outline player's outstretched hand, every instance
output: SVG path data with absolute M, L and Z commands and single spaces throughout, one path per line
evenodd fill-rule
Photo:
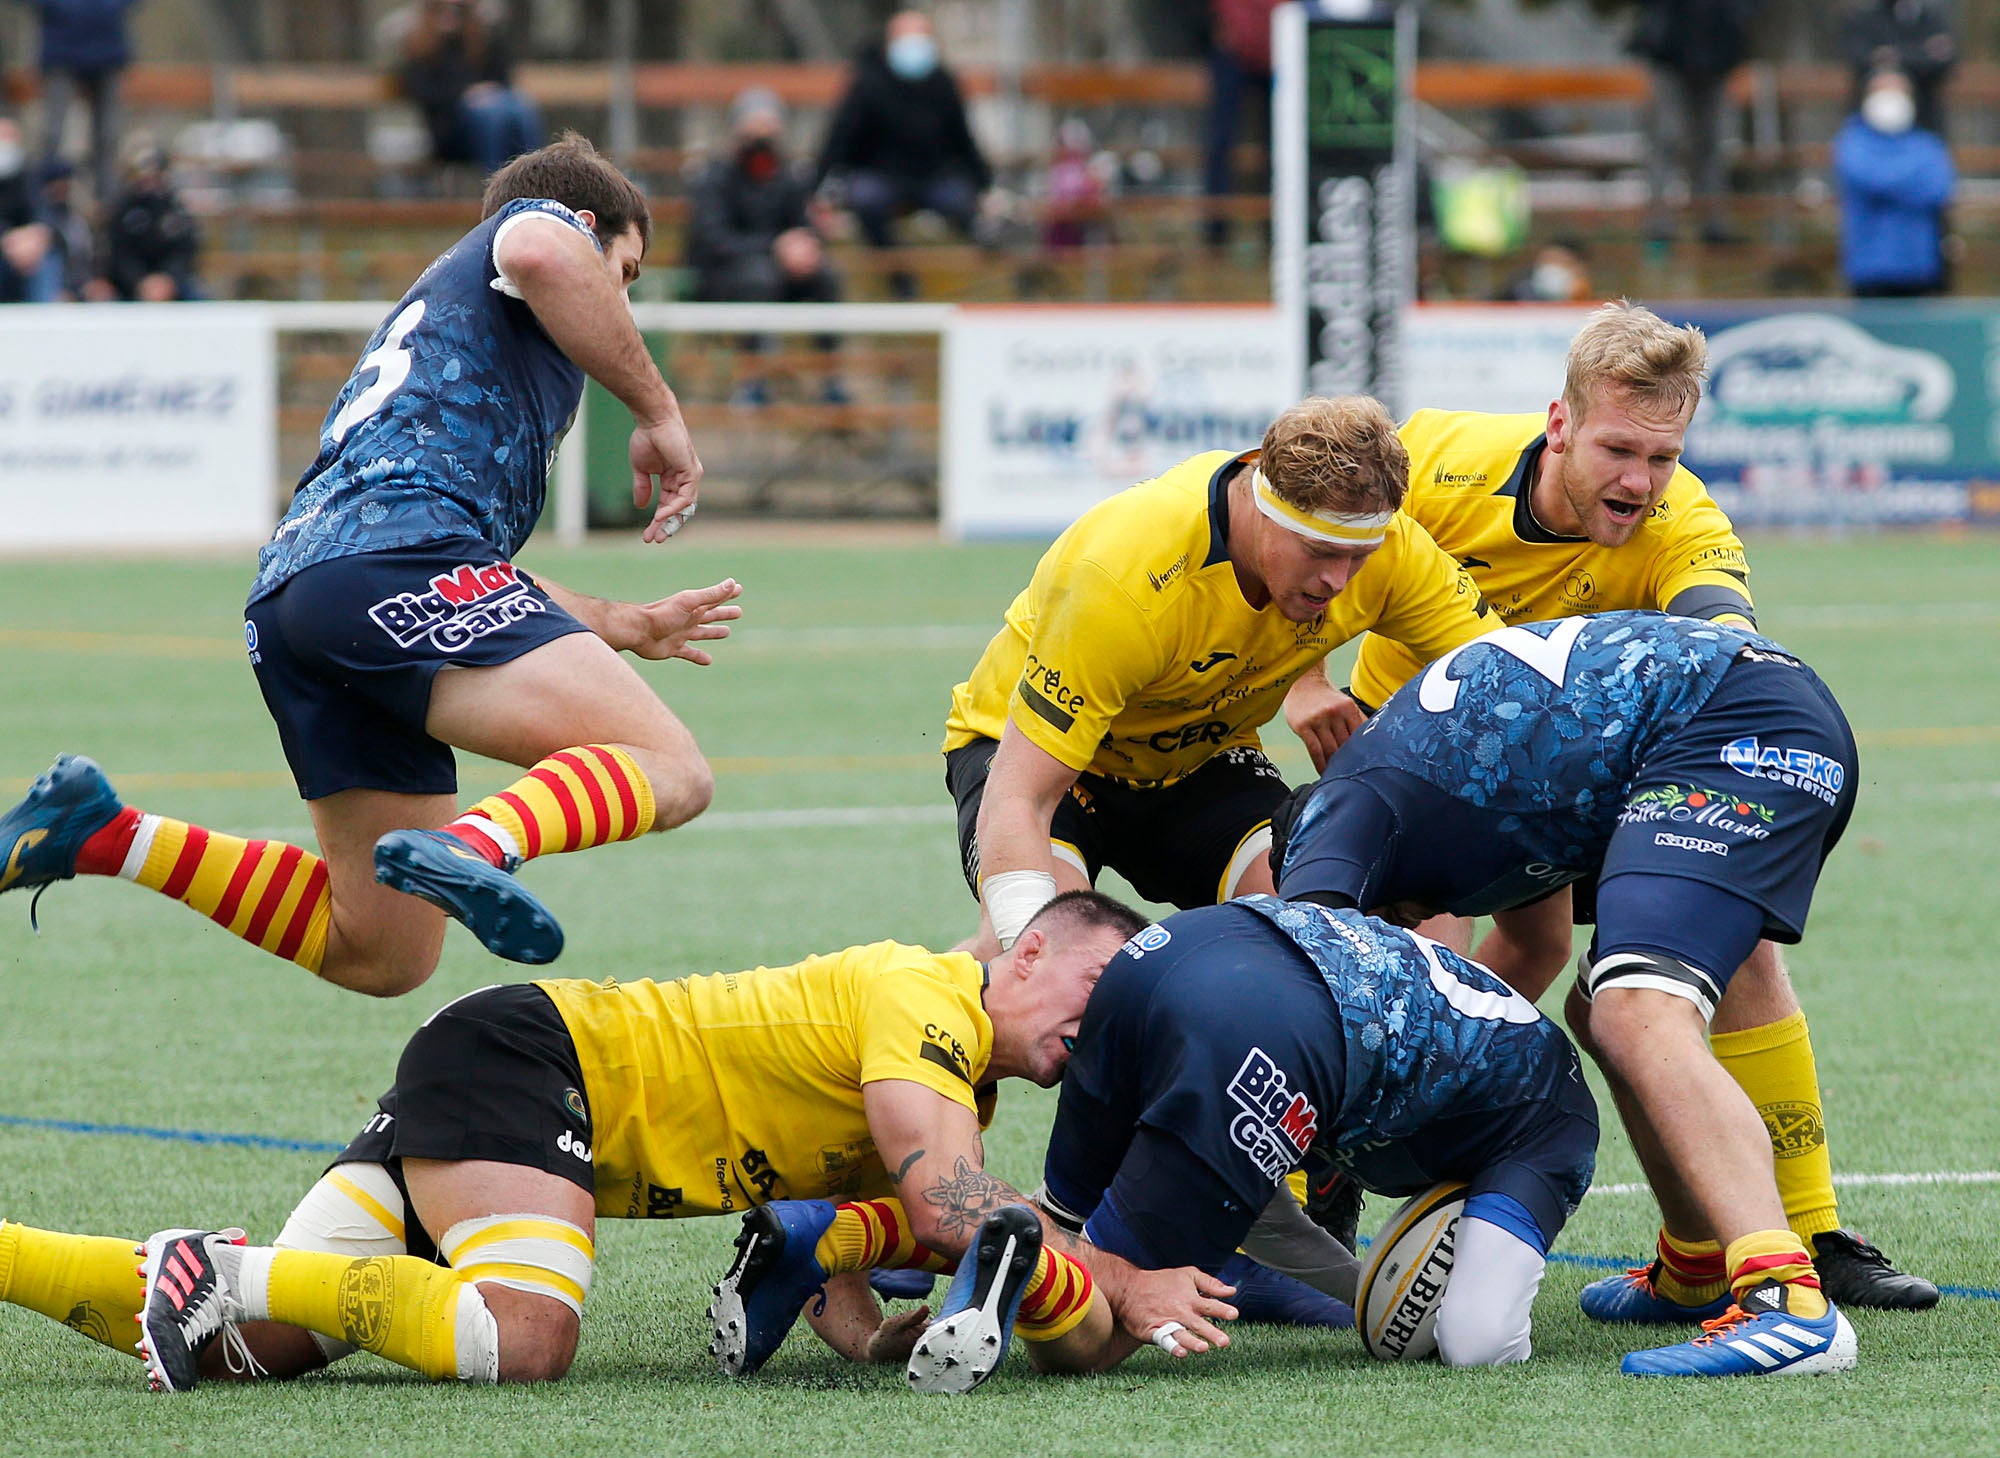
M 681 659 L 704 667 L 712 663 L 712 656 L 698 644 L 725 638 L 730 634 L 729 622 L 739 619 L 743 610 L 732 601 L 741 594 L 741 586 L 732 577 L 710 587 L 686 590 L 670 597 L 637 607 L 637 629 L 631 641 L 621 645 L 636 656 L 651 660 Z
M 1229 1344 L 1229 1335 L 1214 1323 L 1236 1319 L 1237 1310 L 1223 1298 L 1233 1295 L 1236 1288 L 1193 1266 L 1153 1271 L 1133 1270 L 1122 1284 L 1116 1307 L 1121 1326 L 1138 1342 L 1151 1343 L 1160 1327 L 1174 1325 L 1175 1357 L 1203 1353 Z
M 661 421 L 635 425 L 629 445 L 629 458 L 633 473 L 633 502 L 638 509 L 653 505 L 653 517 L 642 533 L 642 540 L 659 544 L 675 534 L 694 512 L 703 469 L 680 413 L 676 410 Z
M 1330 684 L 1319 671 L 1315 670 L 1304 674 L 1287 694 L 1284 706 L 1286 721 L 1308 750 L 1316 772 L 1323 771 L 1329 758 L 1366 720 L 1360 708 L 1348 694 Z
M 868 1363 L 901 1365 L 907 1363 L 916 1344 L 930 1325 L 932 1315 L 929 1305 L 921 1305 L 908 1311 L 886 1316 L 867 1342 L 865 1358 Z

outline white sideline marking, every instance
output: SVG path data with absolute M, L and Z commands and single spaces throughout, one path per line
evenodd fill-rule
M 1952 1185 L 1976 1185 L 2000 1183 L 2000 1171 L 1937 1171 L 1933 1172 L 1895 1172 L 1867 1174 L 1834 1174 L 1832 1183 L 1838 1187 Z M 1650 1193 L 1650 1186 L 1643 1181 L 1593 1186 L 1588 1193 L 1592 1195 L 1633 1195 Z

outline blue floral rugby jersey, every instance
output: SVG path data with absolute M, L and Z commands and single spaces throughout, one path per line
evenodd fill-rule
M 579 405 L 585 375 L 557 347 L 494 263 L 497 242 L 516 222 L 535 213 L 553 217 L 597 241 L 575 212 L 549 199 L 520 199 L 479 224 L 425 269 L 371 339 L 322 426 L 319 455 L 301 478 L 290 509 L 261 554 L 250 601 L 257 602 L 305 568 L 323 561 L 470 535 L 484 539 L 501 559 L 512 557 L 525 542 L 541 513 L 552 454 Z
M 1283 933 L 1308 957 L 1332 993 L 1344 1035 L 1344 1089 L 1337 1108 L 1322 1113 L 1331 1122 L 1320 1130 L 1321 1153 L 1365 1176 L 1377 1172 L 1374 1188 L 1393 1183 L 1394 1160 L 1378 1173 L 1370 1156 L 1386 1145 L 1406 1141 L 1423 1148 L 1425 1165 L 1477 1167 L 1477 1159 L 1466 1165 L 1468 1125 L 1484 1122 L 1493 1137 L 1566 1075 L 1573 1062 L 1564 1034 L 1531 1004 L 1490 972 L 1443 947 L 1355 912 L 1252 895 L 1230 904 L 1255 912 Z M 1491 1112 L 1490 1122 L 1469 1117 Z
M 1768 640 L 1745 629 L 1647 611 L 1621 611 L 1504 628 L 1453 651 L 1406 684 L 1330 761 L 1324 779 L 1361 775 L 1385 767 L 1416 777 L 1462 801 L 1510 816 L 1501 826 L 1528 859 L 1579 868 L 1604 851 L 1624 806 L 1626 790 L 1651 751 L 1681 729 L 1706 702 L 1735 658 L 1748 647 L 1790 658 Z M 1292 846 L 1301 847 L 1312 834 L 1317 804 L 1308 802 L 1292 832 Z

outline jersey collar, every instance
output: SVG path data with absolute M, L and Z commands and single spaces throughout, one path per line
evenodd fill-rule
M 1249 463 L 1258 451 L 1253 450 L 1244 452 L 1219 466 L 1211 477 L 1208 490 L 1209 499 L 1210 541 L 1203 568 L 1229 560 L 1227 542 L 1229 522 L 1228 489 L 1236 474 Z
M 1513 529 L 1522 542 L 1537 544 L 1563 544 L 1586 541 L 1586 537 L 1566 536 L 1552 532 L 1534 516 L 1531 503 L 1532 488 L 1546 450 L 1547 438 L 1545 433 L 1539 435 L 1524 449 L 1508 479 L 1498 494 L 1514 497 Z

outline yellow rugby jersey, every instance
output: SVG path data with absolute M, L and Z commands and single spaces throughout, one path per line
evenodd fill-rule
M 1400 514 L 1390 522 L 1385 541 L 1315 621 L 1294 625 L 1274 606 L 1250 608 L 1227 555 L 1228 482 L 1256 456 L 1209 451 L 1103 501 L 1079 518 L 1048 550 L 966 682 L 955 687 L 944 746 L 947 752 L 980 738 L 998 739 L 1008 719 L 1035 744 L 1072 769 L 1142 785 L 1172 783 L 1226 748 L 1258 745 L 1258 728 L 1277 713 L 1291 684 L 1327 652 L 1369 629 L 1406 644 L 1427 661 L 1488 630 L 1473 583 L 1412 520 Z
M 866 1083 L 893 1078 L 918 1083 L 976 1112 L 983 1128 L 992 1118 L 994 1090 L 981 1086 L 992 1049 L 992 1025 L 981 1005 L 985 971 L 975 957 L 882 941 L 778 968 L 629 983 L 557 979 L 536 982 L 551 997 L 575 1042 L 589 1105 L 597 1214 L 614 1218 L 665 1218 L 736 1212 L 779 1198 L 870 1198 L 894 1192 L 866 1122 L 861 1089 Z
M 1529 492 L 1542 455 L 1546 417 L 1540 413 L 1506 415 L 1421 409 L 1399 431 L 1411 457 L 1411 483 L 1403 510 L 1426 528 L 1439 547 L 1469 571 L 1487 603 L 1509 624 L 1615 610 L 1650 609 L 1711 618 L 1735 616 L 1754 626 L 1745 552 L 1730 522 L 1695 475 L 1678 466 L 1663 498 L 1625 544 L 1614 549 L 1550 533 L 1530 514 Z M 1351 683 L 1364 704 L 1377 707 L 1431 660 L 1377 633 L 1363 642 Z

